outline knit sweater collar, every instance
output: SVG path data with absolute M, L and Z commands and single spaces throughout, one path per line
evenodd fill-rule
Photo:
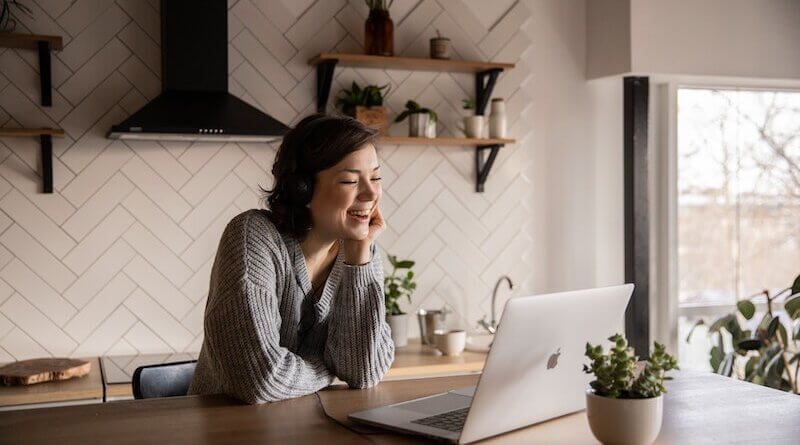
M 299 240 L 292 235 L 287 233 L 280 233 L 287 247 L 297 281 L 301 288 L 305 296 L 312 296 L 312 285 L 309 272 L 303 254 Z M 344 264 L 344 250 L 341 242 L 332 268 L 324 284 L 318 305 L 322 305 L 327 308 L 331 298 L 338 287 L 342 273 L 341 269 Z

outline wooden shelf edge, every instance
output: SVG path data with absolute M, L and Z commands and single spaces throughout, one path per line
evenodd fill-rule
M 376 67 L 418 70 L 468 72 L 475 73 L 495 69 L 512 69 L 516 65 L 508 63 L 451 59 L 437 59 L 418 57 L 390 56 L 381 56 L 347 53 L 321 53 L 309 60 L 309 65 L 317 65 L 324 61 L 331 60 L 336 60 L 338 65 L 351 66 Z
M 28 137 L 46 135 L 57 137 L 63 137 L 65 134 L 64 130 L 59 128 L 0 128 L 0 137 Z
M 426 138 L 414 137 L 392 136 L 382 136 L 378 139 L 380 143 L 398 145 L 458 145 L 467 146 L 490 145 L 504 145 L 516 143 L 516 139 L 500 139 L 456 138 Z
M 36 49 L 38 42 L 43 41 L 49 42 L 51 50 L 61 50 L 63 47 L 63 41 L 61 36 L 31 34 L 2 32 L 0 35 L 0 46 L 12 48 L 29 48 Z

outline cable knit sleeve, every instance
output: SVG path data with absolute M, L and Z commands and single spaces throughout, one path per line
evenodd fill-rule
M 281 254 L 262 239 L 257 242 L 248 238 L 252 231 L 247 228 L 247 214 L 240 221 L 234 220 L 225 230 L 212 273 L 210 294 L 204 322 L 205 333 L 204 348 L 211 359 L 202 363 L 204 368 L 197 371 L 209 375 L 230 395 L 251 404 L 281 400 L 310 394 L 330 384 L 334 378 L 320 357 L 298 355 L 281 345 L 280 330 L 281 324 L 279 292 L 282 266 L 273 259 Z M 193 388 L 194 392 L 204 392 L 202 385 L 203 376 L 195 376 L 200 388 Z
M 380 255 L 375 244 L 371 246 L 372 258 L 369 263 L 356 266 L 344 265 L 343 276 L 332 304 L 327 343 L 325 347 L 325 361 L 337 376 L 352 388 L 367 388 L 375 385 L 382 379 L 394 360 L 394 345 L 391 339 L 390 329 L 386 321 L 383 282 L 384 274 Z

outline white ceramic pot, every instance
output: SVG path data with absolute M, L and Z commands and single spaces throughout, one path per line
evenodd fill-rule
M 442 332 L 434 334 L 434 343 L 437 349 L 445 355 L 460 355 L 465 348 L 466 338 L 466 331 L 462 330 L 452 330 L 450 331 Z
M 587 417 L 592 432 L 599 441 L 607 445 L 650 445 L 655 441 L 661 429 L 663 413 L 663 395 L 657 397 L 645 399 L 619 399 L 597 396 L 592 389 L 587 389 L 586 394 Z
M 386 318 L 391 330 L 391 337 L 395 347 L 402 347 L 407 345 L 408 318 L 408 314 L 402 314 L 398 315 L 387 315 Z
M 428 138 L 436 138 L 437 131 L 436 130 L 437 126 L 437 122 L 429 119 L 425 132 L 425 137 Z
M 462 130 L 468 138 L 483 138 L 484 116 L 480 115 L 472 115 L 464 118 L 464 126 Z
M 413 113 L 408 116 L 409 122 L 409 137 L 425 137 L 425 133 L 427 129 L 429 120 L 429 113 Z

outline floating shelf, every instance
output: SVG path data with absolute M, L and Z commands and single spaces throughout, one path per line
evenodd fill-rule
M 32 34 L 10 33 L 0 33 L 0 47 L 31 49 L 39 50 L 39 67 L 41 87 L 41 104 L 44 106 L 52 106 L 52 101 L 51 58 L 50 50 L 61 50 L 63 47 L 63 42 L 61 36 L 38 35 Z
M 475 81 L 476 115 L 483 115 L 498 76 L 503 70 L 514 68 L 515 64 L 480 61 L 423 58 L 415 57 L 385 56 L 345 53 L 322 53 L 309 60 L 309 64 L 317 67 L 317 112 L 324 113 L 328 101 L 335 68 L 337 64 L 344 66 L 421 71 L 460 72 L 474 73 Z M 429 138 L 395 137 L 381 137 L 380 142 L 395 144 L 440 145 L 476 145 L 476 192 L 483 192 L 486 179 L 499 150 L 503 145 L 515 142 L 510 139 Z M 490 150 L 488 158 L 484 160 L 483 152 Z
M 0 137 L 40 137 L 42 169 L 43 193 L 53 193 L 52 145 L 52 137 L 63 137 L 65 132 L 61 129 L 45 128 L 0 128 Z
M 346 53 L 322 53 L 308 61 L 312 65 L 317 65 L 326 61 L 335 61 L 342 66 L 351 66 L 388 69 L 398 69 L 424 71 L 457 72 L 477 73 L 495 69 L 501 70 L 514 68 L 515 64 L 462 60 L 391 56 L 380 56 Z
M 448 145 L 452 146 L 457 145 L 465 146 L 486 145 L 502 145 L 515 143 L 515 139 L 490 139 L 468 138 L 429 138 L 413 137 L 391 136 L 383 136 L 379 138 L 379 142 L 387 144 L 404 145 Z

